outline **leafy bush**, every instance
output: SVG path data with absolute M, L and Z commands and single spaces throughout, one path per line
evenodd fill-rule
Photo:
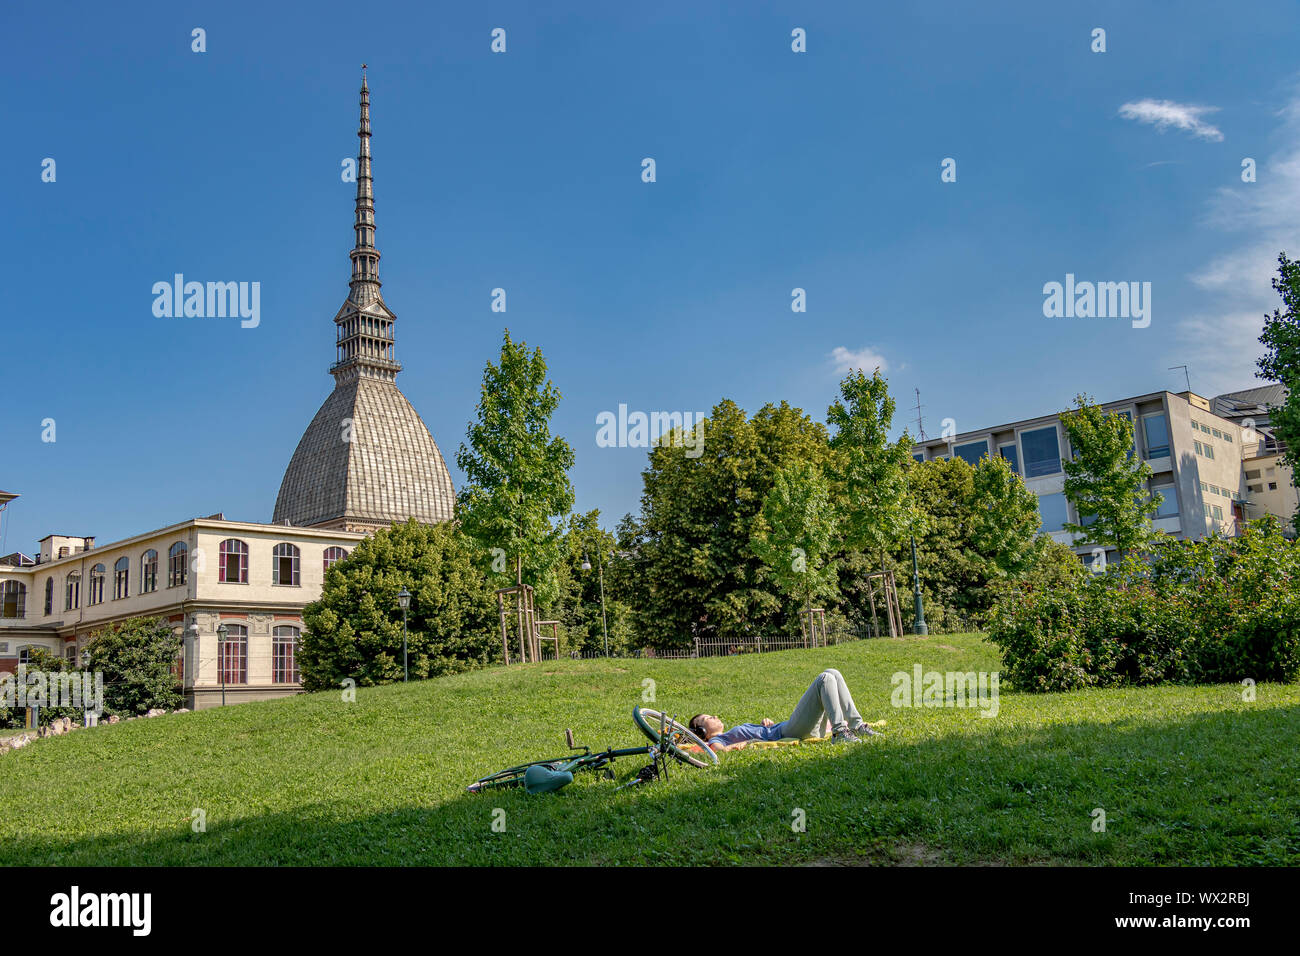
M 358 544 L 346 559 L 330 567 L 320 599 L 308 605 L 303 612 L 305 630 L 298 653 L 303 685 L 308 690 L 336 689 L 346 677 L 363 687 L 403 680 L 403 617 L 396 598 L 403 586 L 412 594 L 407 623 L 407 649 L 412 679 L 459 672 L 502 658 L 499 618 L 494 592 L 486 576 L 493 557 L 450 523 L 431 527 L 411 521 L 380 530 Z
M 63 657 L 52 653 L 43 648 L 32 648 L 25 669 L 12 677 L 16 695 L 18 679 L 38 671 L 48 674 L 62 673 L 75 671 L 74 666 Z M 68 716 L 79 723 L 83 712 L 80 708 L 40 706 L 38 716 L 38 726 L 48 726 L 52 721 Z M 0 707 L 0 729 L 24 728 L 26 724 L 26 707 Z
M 1007 681 L 1026 690 L 1065 690 L 1088 686 L 1141 685 L 1159 683 L 1227 683 L 1249 678 L 1259 681 L 1293 681 L 1300 672 L 1300 546 L 1284 538 L 1277 520 L 1267 519 L 1252 523 L 1239 538 L 1214 536 L 1197 542 L 1170 541 L 1096 575 L 1066 575 L 1045 588 L 1024 580 L 1004 590 L 991 617 L 990 639 L 1002 649 Z
M 1082 595 L 1080 590 L 1070 587 L 1038 589 L 1030 585 L 1023 585 L 1008 593 L 993 609 L 990 626 L 990 639 L 1002 649 L 1005 681 L 1019 688 L 1034 691 L 1073 690 L 1096 684 L 1091 657 L 1079 634 L 1079 624 L 1082 614 Z
M 104 712 L 109 715 L 136 716 L 154 708 L 175 709 L 183 705 L 184 698 L 175 669 L 182 650 L 182 638 L 168 623 L 156 618 L 133 618 L 112 623 L 96 631 L 90 644 L 90 670 L 102 672 L 104 684 Z

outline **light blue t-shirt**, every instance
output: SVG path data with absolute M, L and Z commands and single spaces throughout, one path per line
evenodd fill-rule
M 782 739 L 782 722 L 767 728 L 760 724 L 748 723 L 737 725 L 711 738 L 708 742 L 712 744 L 716 743 L 728 746 L 743 742 L 756 741 L 778 741 Z

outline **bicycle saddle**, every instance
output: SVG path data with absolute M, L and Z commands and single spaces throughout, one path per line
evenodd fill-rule
M 524 788 L 527 793 L 534 794 L 552 792 L 562 788 L 573 781 L 573 773 L 565 771 L 556 771 L 542 765 L 535 765 L 527 769 L 524 775 Z

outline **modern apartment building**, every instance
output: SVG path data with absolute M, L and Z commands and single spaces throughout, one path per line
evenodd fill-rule
M 1211 400 L 1189 391 L 1176 394 L 1164 391 L 1103 403 L 1105 411 L 1126 415 L 1134 424 L 1134 450 L 1154 471 L 1147 490 L 1163 496 L 1153 526 L 1177 538 L 1198 539 L 1214 532 L 1235 536 L 1248 521 L 1271 513 L 1287 521 L 1295 511 L 1296 493 L 1291 474 L 1278 458 L 1283 453 L 1267 428 L 1266 410 L 1259 401 L 1277 402 L 1279 397 L 1233 393 Z M 919 461 L 958 457 L 974 465 L 985 455 L 1001 455 L 1038 496 L 1043 529 L 1056 541 L 1073 547 L 1089 564 L 1101 549 L 1075 544 L 1075 536 L 1064 530 L 1065 522 L 1080 523 L 1078 512 L 1065 498 L 1063 462 L 1071 454 L 1058 412 L 1043 416 L 924 441 L 914 446 L 912 455 Z

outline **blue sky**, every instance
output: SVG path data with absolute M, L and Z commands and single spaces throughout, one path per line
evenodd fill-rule
M 1300 252 L 1300 96 L 1295 2 L 1070 4 L 953 2 L 914 5 L 715 3 L 269 4 L 265 3 L 5 4 L 7 149 L 0 153 L 11 226 L 0 239 L 6 301 L 0 488 L 23 494 L 4 514 L 2 551 L 30 550 L 44 533 L 95 534 L 104 542 L 214 511 L 242 520 L 268 521 L 293 446 L 332 386 L 333 316 L 346 297 L 354 187 L 340 179 L 341 159 L 355 154 L 360 63 L 370 63 L 377 220 L 386 303 L 396 312 L 400 383 L 453 464 L 503 327 L 543 350 L 564 399 L 553 425 L 575 447 L 577 507 L 600 508 L 608 525 L 639 505 L 644 449 L 596 447 L 596 414 L 610 409 L 706 411 L 725 396 L 751 411 L 784 398 L 822 420 L 847 356 L 883 364 L 906 426 L 919 387 L 930 435 L 950 416 L 960 431 L 1064 408 L 1079 390 L 1103 399 L 1183 386 L 1181 363 L 1203 394 L 1252 386 L 1261 315 L 1277 303 L 1268 283 L 1278 249 Z M 261 282 L 261 325 L 247 330 L 233 319 L 155 318 L 151 286 L 180 272 L 190 279 Z M 1042 286 L 1070 273 L 1082 280 L 1152 282 L 1152 321 L 1044 318 Z M 489 51 L 494 27 L 506 29 L 507 53 Z M 507 314 L 489 310 L 495 287 L 507 290 Z M 791 52 L 793 28 L 806 29 L 808 53 Z M 1257 161 L 1258 182 L 1241 182 L 1242 158 Z M 807 313 L 790 311 L 793 288 L 806 289 Z M 944 158 L 957 160 L 957 182 L 939 181 Z M 641 182 L 642 158 L 655 158 L 657 182 Z M 206 53 L 191 52 L 192 28 L 206 30 Z M 1090 51 L 1095 27 L 1106 29 L 1106 53 Z M 56 182 L 41 182 L 44 158 L 56 160 Z M 56 442 L 41 441 L 46 418 L 56 420 Z

